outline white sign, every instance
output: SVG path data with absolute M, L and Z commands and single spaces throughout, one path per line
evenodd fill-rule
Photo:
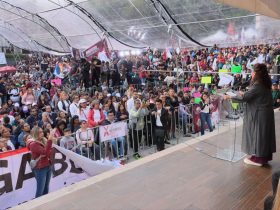
M 127 123 L 125 122 L 119 122 L 117 123 L 116 123 L 104 126 L 101 126 L 99 130 L 100 132 L 100 139 L 102 142 L 105 141 L 113 139 L 120 137 L 126 136 L 127 134 Z
M 5 53 L 1 52 L 0 53 L 0 64 L 7 64 L 6 57 L 5 58 Z
M 32 172 L 29 164 L 31 157 L 29 151 L 25 148 L 4 153 L 0 153 L 0 210 L 15 206 L 19 204 L 30 200 L 35 197 L 36 187 L 36 181 Z M 101 161 L 93 161 L 87 158 L 65 149 L 54 145 L 53 160 L 53 171 L 50 186 L 50 192 L 51 192 L 80 181 L 94 175 L 98 174 L 116 167 L 113 163 L 105 163 Z
M 220 80 L 218 84 L 218 86 L 222 87 L 223 86 L 231 84 L 230 85 L 232 86 L 234 81 L 234 77 L 228 74 L 222 73 L 219 74 Z

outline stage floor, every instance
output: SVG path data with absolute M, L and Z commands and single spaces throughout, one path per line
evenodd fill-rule
M 64 194 L 57 198 L 54 193 L 47 196 L 18 207 L 18 209 L 40 209 L 44 210 L 48 209 L 57 210 L 83 209 L 109 210 L 113 209 L 124 210 L 148 209 L 152 210 L 165 209 L 175 210 L 179 209 L 190 210 L 218 210 L 241 209 L 247 210 L 254 209 L 263 209 L 264 198 L 271 192 L 271 175 L 273 171 L 280 170 L 280 156 L 279 152 L 280 142 L 280 131 L 279 127 L 280 119 L 280 112 L 275 112 L 278 149 L 270 166 L 258 168 L 258 167 L 244 165 L 243 160 L 234 163 L 213 158 L 198 151 L 196 147 L 201 147 L 201 142 L 190 147 L 186 145 L 163 156 L 144 163 L 118 174 L 105 179 L 94 180 L 94 184 L 86 185 L 76 190 L 66 190 L 59 192 Z M 226 132 L 210 138 L 206 141 L 212 142 L 232 138 L 232 132 Z M 240 139 L 241 133 L 241 128 L 237 128 L 237 138 Z

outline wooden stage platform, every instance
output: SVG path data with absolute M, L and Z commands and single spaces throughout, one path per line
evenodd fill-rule
M 82 182 L 17 207 L 16 209 L 40 209 L 44 210 L 48 209 L 57 210 L 85 209 L 108 210 L 137 210 L 141 209 L 158 210 L 164 209 L 169 210 L 231 210 L 229 209 L 259 210 L 263 209 L 264 198 L 271 192 L 271 175 L 273 171 L 280 170 L 280 156 L 279 152 L 280 140 L 280 131 L 279 127 L 280 119 L 280 112 L 275 112 L 278 149 L 273 160 L 269 166 L 259 168 L 257 167 L 245 165 L 242 160 L 235 163 L 212 158 L 194 149 L 195 144 L 191 147 L 187 145 L 178 145 L 165 151 L 150 156 L 131 163 L 123 167 L 101 175 L 89 179 Z M 229 131 L 209 138 L 209 142 L 228 138 L 232 135 Z M 238 139 L 241 135 L 241 128 L 239 128 L 237 134 Z

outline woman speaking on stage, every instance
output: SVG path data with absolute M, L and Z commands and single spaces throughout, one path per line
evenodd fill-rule
M 242 151 L 251 156 L 244 159 L 244 163 L 251 165 L 258 166 L 262 166 L 272 160 L 272 156 L 274 152 L 276 152 L 275 124 L 273 105 L 272 95 L 271 91 L 272 83 L 270 78 L 268 74 L 267 68 L 265 64 L 255 64 L 254 69 L 252 73 L 251 85 L 248 92 L 241 92 L 236 96 L 232 97 L 228 95 L 223 96 L 225 100 L 230 99 L 234 102 L 240 103 L 245 102 L 245 113 L 243 122 L 242 145 Z

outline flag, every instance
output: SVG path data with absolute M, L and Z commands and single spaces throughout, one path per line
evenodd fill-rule
M 64 62 L 57 62 L 53 73 L 55 76 L 61 79 L 65 78 L 71 70 L 71 66 L 68 63 Z

